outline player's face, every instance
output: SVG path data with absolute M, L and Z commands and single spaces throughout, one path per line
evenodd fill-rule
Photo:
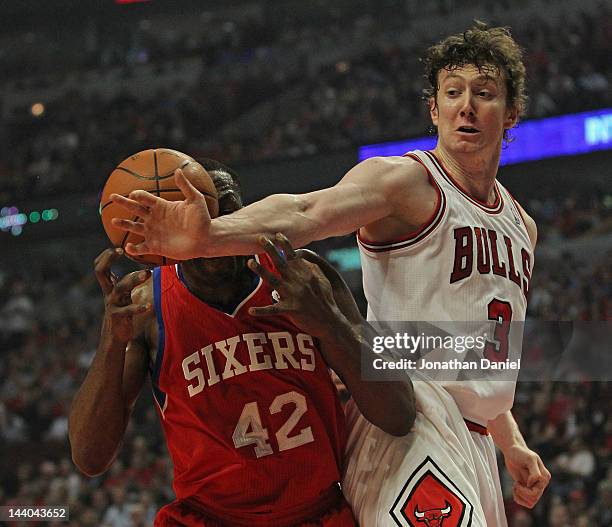
M 438 75 L 439 87 L 435 101 L 430 99 L 430 111 L 433 124 L 438 128 L 439 141 L 448 152 L 466 153 L 489 149 L 493 151 L 501 146 L 504 130 L 511 128 L 517 122 L 517 111 L 507 105 L 507 89 L 501 72 L 495 67 L 486 67 L 479 69 L 471 64 L 460 68 L 450 70 L 442 69 Z

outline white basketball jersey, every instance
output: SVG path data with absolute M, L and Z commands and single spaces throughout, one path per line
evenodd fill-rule
M 415 151 L 405 154 L 424 166 L 438 195 L 438 206 L 431 218 L 421 229 L 402 238 L 382 244 L 369 241 L 358 233 L 362 267 L 364 292 L 368 301 L 368 320 L 385 321 L 425 321 L 430 323 L 482 321 L 492 339 L 483 353 L 497 361 L 505 360 L 509 348 L 520 355 L 522 332 L 521 325 L 510 325 L 509 321 L 524 321 L 533 262 L 532 248 L 525 222 L 512 196 L 499 182 L 495 183 L 496 202 L 490 206 L 473 198 L 455 182 L 432 152 Z M 441 382 L 452 395 L 465 418 L 485 426 L 487 421 L 510 409 L 514 398 L 515 381 L 449 380 L 447 375 Z

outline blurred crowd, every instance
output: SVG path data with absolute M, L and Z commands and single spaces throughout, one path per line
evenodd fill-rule
M 275 25 L 260 12 L 230 22 L 213 17 L 200 19 L 201 31 L 158 30 L 149 20 L 134 21 L 134 31 L 116 32 L 93 31 L 89 56 L 85 63 L 69 63 L 65 67 L 82 68 L 71 73 L 78 80 L 60 93 L 32 113 L 30 105 L 7 106 L 0 124 L 0 197 L 3 201 L 30 196 L 100 188 L 112 168 L 128 155 L 153 145 L 168 146 L 197 155 L 201 154 L 234 164 L 275 158 L 300 156 L 426 133 L 431 125 L 422 97 L 422 67 L 418 60 L 433 37 L 413 38 L 421 32 L 416 6 L 397 9 L 401 2 L 383 2 L 381 6 L 366 2 L 370 10 L 317 11 L 317 16 L 300 24 L 280 18 Z M 612 38 L 612 18 L 609 6 L 603 4 L 593 12 L 568 15 L 557 22 L 534 16 L 514 28 L 514 35 L 525 50 L 530 100 L 526 119 L 604 107 L 612 105 L 610 85 L 612 73 L 609 60 Z M 60 71 L 40 72 L 27 61 L 36 61 L 36 49 L 61 54 L 63 47 L 34 39 L 30 57 L 17 62 L 12 53 L 0 53 L 0 68 L 19 68 L 7 83 L 9 96 L 31 88 L 52 89 L 67 75 Z M 123 88 L 113 95 L 82 87 L 129 79 L 141 66 L 147 66 L 151 80 L 146 90 Z M 450 0 L 420 13 L 423 20 L 453 7 Z M 187 71 L 197 71 L 189 81 L 180 66 L 187 62 Z M 171 83 L 156 83 L 156 78 L 170 75 Z M 491 20 L 504 19 L 503 12 L 491 14 Z M 508 11 L 524 3 L 507 2 Z M 39 60 L 41 69 L 50 61 Z M 18 46 L 26 54 L 28 45 Z
M 412 136 L 430 131 L 429 113 L 422 99 L 422 66 L 419 60 L 423 53 L 423 43 L 403 48 L 391 38 L 357 58 L 338 61 L 327 66 L 305 81 L 299 92 L 299 100 L 288 114 L 278 102 L 274 117 L 265 133 L 246 135 L 239 130 L 216 139 L 208 144 L 219 158 L 257 160 L 273 157 L 297 156 Z M 612 45 L 612 20 L 609 9 L 602 7 L 600 12 L 580 15 L 563 21 L 563 29 L 546 19 L 537 18 L 513 30 L 513 34 L 524 49 L 530 99 L 525 118 L 536 118 L 609 106 L 612 102 L 610 87 L 612 76 L 609 55 Z
M 541 189 L 541 194 L 537 198 L 525 199 L 526 209 L 536 222 L 538 229 L 538 241 L 553 244 L 562 240 L 576 238 L 588 233 L 601 233 L 609 230 L 612 225 L 612 196 L 607 188 L 600 188 L 596 185 L 583 185 L 579 188 L 574 189 L 566 196 L 562 198 L 555 196 L 556 188 Z
M 611 382 L 589 383 L 560 383 L 522 383 L 518 386 L 513 412 L 529 446 L 537 451 L 552 474 L 551 483 L 542 500 L 533 511 L 520 508 L 510 499 L 512 483 L 507 473 L 503 472 L 503 483 L 507 497 L 506 502 L 511 527 L 606 527 L 612 525 L 612 425 L 609 401 L 612 394 Z
M 172 472 L 150 390 L 146 389 L 137 404 L 117 460 L 105 475 L 90 479 L 80 474 L 71 463 L 67 440 L 67 415 L 70 403 L 90 364 L 97 344 L 102 308 L 101 294 L 93 273 L 76 266 L 45 262 L 40 271 L 21 276 L 17 270 L 0 272 L 0 345 L 3 351 L 0 367 L 0 476 L 0 505 L 23 504 L 70 505 L 70 527 L 138 527 L 148 525 L 159 507 L 173 499 L 171 484 Z M 514 412 L 528 443 L 539 452 L 554 478 L 541 503 L 532 512 L 518 507 L 512 501 L 512 483 L 504 471 L 503 482 L 512 527 L 612 526 L 612 420 L 609 414 L 612 383 L 578 379 L 574 382 L 519 382 Z M 531 290 L 530 320 L 611 320 L 612 252 L 594 263 L 586 264 L 579 255 L 549 262 L 545 258 L 539 261 Z M 543 341 L 527 339 L 525 355 L 537 353 Z

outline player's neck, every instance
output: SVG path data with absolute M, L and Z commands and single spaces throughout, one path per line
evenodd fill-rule
M 185 262 L 181 265 L 182 276 L 189 290 L 196 296 L 205 302 L 219 306 L 226 306 L 238 303 L 249 293 L 254 280 L 254 275 L 246 265 L 247 258 L 242 256 L 211 259 L 210 263 L 200 263 L 196 265 Z M 223 271 L 218 267 L 223 262 Z
M 434 151 L 436 155 L 441 161 L 446 171 L 474 198 L 488 204 L 493 204 L 496 198 L 494 190 L 496 176 L 499 165 L 500 151 L 499 149 L 492 154 L 473 152 L 463 154 L 461 153 L 450 153 L 439 142 Z

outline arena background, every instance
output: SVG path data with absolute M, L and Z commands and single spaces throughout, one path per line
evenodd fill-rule
M 539 242 L 529 308 L 530 320 L 609 321 L 612 316 L 612 73 L 611 64 L 612 18 L 609 6 L 600 1 L 370 0 L 297 2 L 185 1 L 114 2 L 109 0 L 2 2 L 3 31 L 0 37 L 0 241 L 0 505 L 69 504 L 71 526 L 121 527 L 150 525 L 157 508 L 172 499 L 171 470 L 149 391 L 141 396 L 117 461 L 106 475 L 92 479 L 80 475 L 71 463 L 66 434 L 69 404 L 86 371 L 97 343 L 103 303 L 91 268 L 94 257 L 107 245 L 98 217 L 98 197 L 105 179 L 119 160 L 146 147 L 168 147 L 225 161 L 240 172 L 247 202 L 275 192 L 302 192 L 331 185 L 358 160 L 358 146 L 428 135 L 428 116 L 420 96 L 422 83 L 419 59 L 426 47 L 448 33 L 466 28 L 474 18 L 509 26 L 525 50 L 530 100 L 526 120 L 601 109 L 593 152 L 503 166 L 499 177 L 539 224 Z M 554 478 L 533 512 L 512 503 L 510 478 L 503 474 L 510 526 L 612 526 L 610 384 L 570 375 L 571 382 L 519 382 L 514 412 L 529 445 L 539 452 Z M 345 275 L 363 310 L 365 305 L 353 235 L 315 244 Z M 537 339 L 524 345 L 532 350 L 547 344 Z M 610 362 L 601 364 L 607 381 Z

